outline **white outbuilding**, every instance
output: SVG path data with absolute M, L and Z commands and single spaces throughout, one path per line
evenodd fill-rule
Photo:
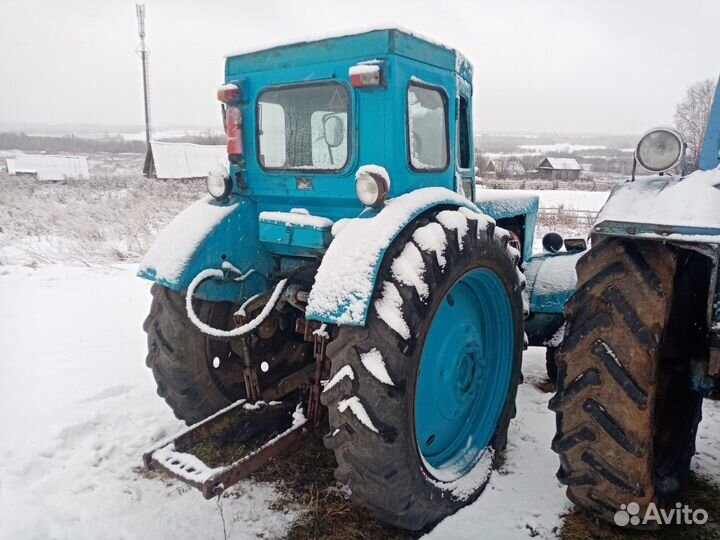
M 227 148 L 223 145 L 203 145 L 188 143 L 177 143 L 152 141 L 146 155 L 143 172 L 148 177 L 163 179 L 183 179 L 206 178 L 210 171 L 221 165 L 228 166 Z
M 8 173 L 12 175 L 31 175 L 42 181 L 60 181 L 74 179 L 80 179 L 85 180 L 89 179 L 87 156 L 54 155 L 42 154 L 19 154 L 12 158 L 5 159 Z

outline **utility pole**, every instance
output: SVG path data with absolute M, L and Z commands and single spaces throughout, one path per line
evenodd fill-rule
M 151 134 L 150 119 L 150 110 L 149 76 L 148 59 L 149 51 L 146 46 L 145 41 L 145 4 L 136 4 L 136 11 L 138 22 L 138 32 L 140 39 L 140 46 L 136 51 L 140 56 L 142 63 L 144 98 L 145 127 L 146 141 L 146 150 L 149 151 L 150 147 Z

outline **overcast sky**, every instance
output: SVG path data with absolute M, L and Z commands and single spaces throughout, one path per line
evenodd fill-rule
M 222 81 L 223 55 L 229 51 L 371 28 L 400 26 L 460 49 L 475 66 L 475 111 L 477 131 L 512 132 L 638 133 L 656 124 L 671 123 L 674 106 L 691 82 L 720 74 L 720 0 L 698 0 L 486 0 L 478 1 L 428 0 L 282 1 L 270 0 L 146 0 L 153 119 L 157 126 L 220 126 L 215 90 Z M 2 0 L 0 11 L 0 123 L 42 123 L 143 124 L 140 62 L 135 53 L 138 43 L 134 0 Z

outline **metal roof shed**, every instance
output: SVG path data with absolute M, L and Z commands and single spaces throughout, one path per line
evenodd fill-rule
M 152 141 L 146 157 L 143 172 L 146 176 L 161 179 L 179 179 L 206 178 L 211 170 L 220 165 L 228 167 L 227 151 L 225 145 L 203 145 L 187 143 L 158 142 Z

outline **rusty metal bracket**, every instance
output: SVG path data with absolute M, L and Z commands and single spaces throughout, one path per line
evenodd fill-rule
M 236 338 L 239 343 L 241 355 L 243 363 L 243 375 L 247 397 L 249 402 L 255 402 L 259 400 L 262 394 L 256 369 L 252 362 L 252 358 L 250 352 L 247 335 Z M 232 318 L 237 326 L 241 326 L 247 323 L 247 317 L 236 312 Z
M 321 381 L 327 359 L 326 352 L 326 347 L 328 340 L 328 333 L 321 327 L 313 332 L 314 341 L 313 346 L 313 354 L 315 361 L 315 376 L 308 398 L 308 416 L 314 427 L 318 426 L 321 420 L 322 412 L 320 401 L 320 395 L 322 391 Z
M 278 402 L 249 404 L 245 399 L 240 401 L 156 444 L 144 453 L 143 462 L 147 468 L 160 469 L 200 490 L 205 498 L 210 499 L 261 467 L 269 460 L 295 445 L 308 432 L 305 428 L 307 421 L 300 406 L 293 403 Z M 234 458 L 230 464 L 216 465 L 206 463 L 197 455 L 199 448 L 215 445 L 218 449 L 227 444 L 234 445 L 235 452 L 229 452 L 227 445 L 224 449 Z

